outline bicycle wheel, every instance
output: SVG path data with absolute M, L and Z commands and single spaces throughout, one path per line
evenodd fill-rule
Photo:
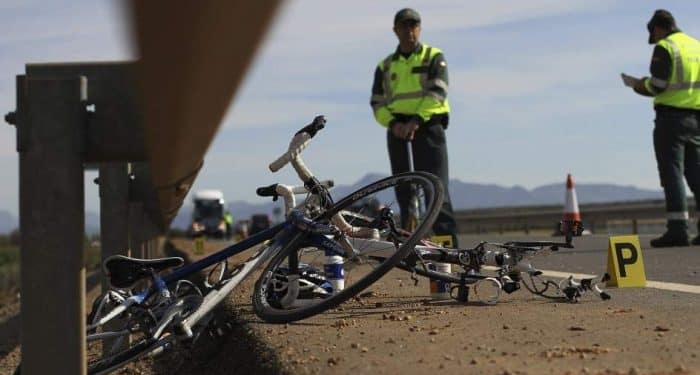
M 203 298 L 200 294 L 191 294 L 180 297 L 169 305 L 153 310 L 139 306 L 133 306 L 103 324 L 93 325 L 103 317 L 107 317 L 114 309 L 120 308 L 122 302 L 119 297 L 119 293 L 109 292 L 96 300 L 88 322 L 87 345 L 87 366 L 89 375 L 95 375 L 106 374 L 135 360 L 159 348 L 165 348 L 175 340 L 177 336 L 168 332 L 168 328 L 172 328 L 174 324 L 182 320 L 201 305 Z M 153 329 L 164 320 L 169 321 L 166 330 L 158 339 L 153 337 Z
M 310 234 L 300 233 L 293 237 L 277 255 L 269 262 L 255 285 L 253 299 L 254 310 L 261 319 L 271 323 L 285 323 L 306 318 L 334 307 L 356 295 L 386 273 L 417 245 L 418 241 L 427 236 L 443 202 L 444 194 L 441 181 L 433 175 L 425 172 L 406 172 L 377 181 L 362 188 L 339 201 L 314 220 L 318 222 L 330 222 L 335 214 L 341 214 L 349 224 L 353 225 L 353 235 L 345 237 L 355 251 L 355 255 L 349 257 L 344 254 L 327 254 L 310 240 Z M 372 198 L 384 203 L 382 212 L 399 209 L 393 189 L 400 184 L 414 184 L 421 187 L 426 210 L 414 232 L 401 237 L 400 241 L 391 241 L 382 236 L 389 231 L 356 227 L 365 226 L 373 221 L 373 213 L 358 211 L 356 207 L 362 207 L 362 202 Z M 344 276 L 340 281 L 336 278 L 340 275 Z M 369 239 L 367 233 L 373 233 Z M 334 239 L 324 238 L 330 242 Z M 353 213 L 346 213 L 352 209 Z

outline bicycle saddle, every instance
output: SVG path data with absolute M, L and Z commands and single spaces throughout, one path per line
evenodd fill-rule
M 104 271 L 111 285 L 116 288 L 125 289 L 130 287 L 137 281 L 151 275 L 151 270 L 158 272 L 169 268 L 181 266 L 184 262 L 183 258 L 177 257 L 173 257 L 153 259 L 143 259 L 133 258 L 121 255 L 112 255 L 104 261 Z

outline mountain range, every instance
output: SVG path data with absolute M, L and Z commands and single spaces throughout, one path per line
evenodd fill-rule
M 565 201 L 566 183 L 543 185 L 530 190 L 520 186 L 506 187 L 493 184 L 485 184 L 469 183 L 454 179 L 450 181 L 449 189 L 454 209 L 459 210 L 479 208 L 559 204 L 563 206 Z M 601 184 L 576 184 L 575 188 L 579 204 L 629 201 L 655 199 L 663 199 L 663 192 L 659 190 L 642 189 L 632 186 L 599 183 Z M 260 198 L 258 203 L 238 201 L 231 201 L 227 205 L 235 220 L 248 219 L 252 214 L 265 213 L 275 219 L 274 213 L 277 206 L 280 213 L 283 208 L 281 199 L 277 202 L 273 202 L 267 198 Z M 365 185 L 387 176 L 373 173 L 365 176 L 354 184 L 333 187 L 331 192 L 336 198 L 345 196 Z M 173 228 L 186 228 L 190 222 L 192 206 L 187 201 L 171 224 Z
M 470 183 L 454 179 L 450 181 L 450 193 L 454 209 L 459 210 L 479 208 L 560 204 L 564 205 L 566 188 L 564 183 L 550 184 L 540 186 L 530 190 L 520 186 L 505 187 L 501 185 Z M 663 199 L 663 192 L 659 190 L 642 189 L 633 186 L 599 183 L 601 184 L 576 184 L 575 188 L 579 204 L 629 201 L 653 199 Z M 279 219 L 274 216 L 276 211 L 281 212 L 283 205 L 282 201 L 273 202 L 267 198 L 260 198 L 258 202 L 250 202 L 230 200 L 226 206 L 234 216 L 234 220 L 247 219 L 253 214 L 262 213 L 270 215 L 274 220 Z M 387 176 L 382 174 L 370 173 L 351 185 L 341 185 L 333 187 L 331 191 L 334 197 L 342 197 L 370 183 Z M 192 207 L 191 202 L 185 202 L 175 218 L 171 224 L 172 228 L 184 229 L 188 227 L 191 219 Z M 8 233 L 18 228 L 18 218 L 7 211 L 0 210 L 0 233 Z M 86 232 L 90 234 L 99 233 L 99 213 L 88 211 L 86 215 Z

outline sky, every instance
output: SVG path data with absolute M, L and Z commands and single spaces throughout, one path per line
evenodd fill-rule
M 255 193 L 256 187 L 278 182 L 289 184 L 299 183 L 290 167 L 272 175 L 266 166 L 285 150 L 292 135 L 316 115 L 323 114 L 329 121 L 303 154 L 307 164 L 319 179 L 332 179 L 338 184 L 353 184 L 368 173 L 389 173 L 385 130 L 374 121 L 369 100 L 375 65 L 396 48 L 397 40 L 392 31 L 393 14 L 402 7 L 413 7 L 422 15 L 422 42 L 443 49 L 449 67 L 451 121 L 447 131 L 450 177 L 465 182 L 531 188 L 552 183 L 564 183 L 569 172 L 577 183 L 608 183 L 660 190 L 652 144 L 653 110 L 650 99 L 635 94 L 621 83 L 620 72 L 636 76 L 647 75 L 653 46 L 647 44 L 646 24 L 656 8 L 666 8 L 674 14 L 681 30 L 700 38 L 700 24 L 692 17 L 700 13 L 700 2 L 688 1 L 537 0 L 451 1 L 292 0 L 284 3 L 268 31 L 205 156 L 205 162 L 191 190 L 221 189 L 229 201 L 263 202 Z M 25 64 L 43 62 L 123 61 L 136 59 L 126 2 L 111 0 L 5 0 L 0 3 L 0 111 L 3 115 L 16 107 L 15 76 L 23 73 Z M 0 209 L 18 214 L 18 160 L 14 126 L 0 126 Z M 91 182 L 97 173 L 86 171 L 86 210 L 99 211 L 98 187 Z

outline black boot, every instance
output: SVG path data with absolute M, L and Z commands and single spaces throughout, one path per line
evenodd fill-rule
M 658 238 L 650 240 L 650 246 L 657 248 L 664 247 L 676 247 L 689 246 L 689 240 L 687 236 L 684 238 L 677 235 L 669 234 L 671 233 L 667 232 L 665 234 Z M 695 242 L 697 238 L 692 241 Z
M 690 244 L 687 233 L 687 220 L 669 220 L 667 223 L 667 231 L 661 237 L 650 240 L 650 245 L 653 247 L 672 247 L 689 246 Z

